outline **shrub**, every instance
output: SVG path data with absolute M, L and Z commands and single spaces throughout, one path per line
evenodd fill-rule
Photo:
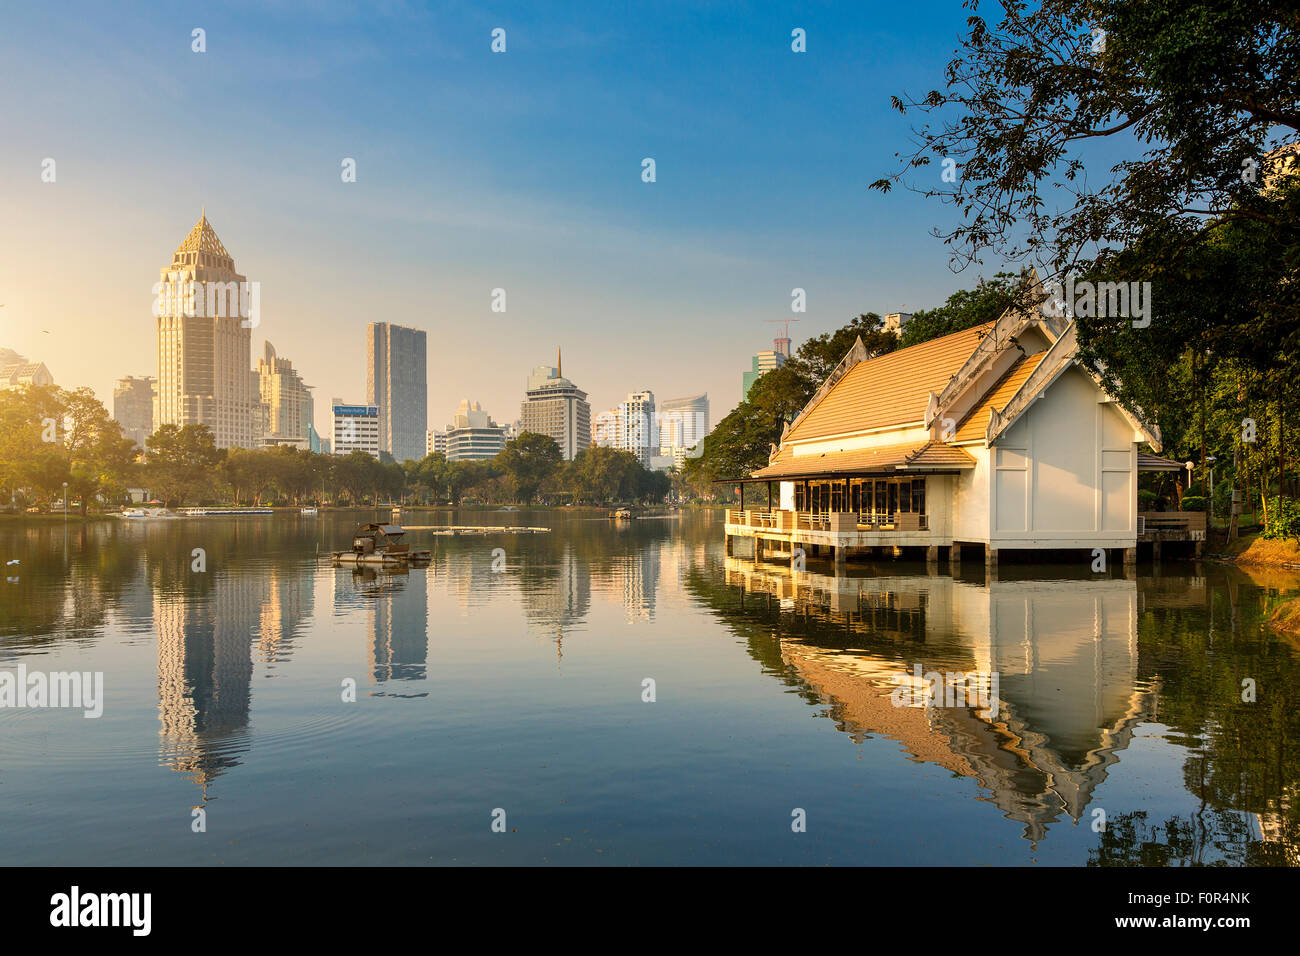
M 1154 511 L 1160 499 L 1159 495 L 1152 491 L 1144 489 L 1139 489 L 1138 494 L 1138 504 L 1139 510 L 1146 511 Z
M 1201 496 L 1185 495 L 1182 500 L 1182 510 L 1185 512 L 1206 511 L 1206 498 Z
M 1300 503 L 1293 499 L 1285 499 L 1278 497 L 1269 503 L 1267 526 L 1261 537 L 1272 540 L 1300 539 Z

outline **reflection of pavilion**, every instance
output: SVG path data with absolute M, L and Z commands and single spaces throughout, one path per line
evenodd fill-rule
M 1063 812 L 1077 822 L 1147 710 L 1153 692 L 1137 682 L 1137 584 L 1132 579 L 989 581 L 983 586 L 943 577 L 849 577 L 806 573 L 732 558 L 726 564 L 728 583 L 777 597 L 784 609 L 843 627 L 847 635 L 864 637 L 869 650 L 850 638 L 851 649 L 812 646 L 807 640 L 781 639 L 781 656 L 807 686 L 829 705 L 838 726 L 859 741 L 874 733 L 897 740 L 915 757 L 977 780 L 1009 818 L 1022 822 L 1026 839 L 1037 841 Z M 982 718 L 974 707 L 894 707 L 889 694 L 917 663 L 925 671 L 998 673 L 1001 707 L 997 719 Z M 834 629 L 826 629 L 827 643 L 837 643 Z

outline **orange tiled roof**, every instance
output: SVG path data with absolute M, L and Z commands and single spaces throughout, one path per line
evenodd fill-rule
M 982 440 L 985 436 L 993 407 L 1001 412 L 1047 354 L 1042 352 L 1031 356 L 1021 357 L 971 410 L 958 426 L 953 441 L 958 442 Z
M 773 479 L 825 475 L 850 475 L 891 473 L 902 470 L 949 469 L 974 467 L 974 459 L 964 450 L 932 441 L 926 441 L 919 444 L 912 442 L 876 448 L 829 452 L 816 455 L 796 456 L 782 455 L 765 467 L 754 471 L 751 477 Z
M 924 419 L 930 391 L 940 392 L 971 355 L 981 339 L 996 324 L 990 322 L 860 362 L 851 368 L 791 430 L 784 438 L 788 442 L 918 422 Z

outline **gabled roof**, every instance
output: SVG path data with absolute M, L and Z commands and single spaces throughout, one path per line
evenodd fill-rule
M 827 452 L 822 454 L 801 456 L 780 455 L 769 465 L 754 472 L 751 478 L 770 479 L 838 475 L 842 476 L 892 474 L 899 472 L 951 471 L 974 467 L 975 460 L 962 449 L 932 441 L 912 442 L 875 448 Z
M 1041 362 L 1046 352 L 1019 358 L 999 380 L 970 411 L 958 425 L 953 440 L 958 443 L 985 439 L 989 420 L 994 409 L 1001 412 Z
M 783 442 L 821 438 L 839 434 L 920 423 L 924 420 L 930 393 L 941 391 L 972 354 L 981 339 L 996 323 L 990 322 L 858 362 L 846 371 L 830 389 L 819 395 L 788 429 Z

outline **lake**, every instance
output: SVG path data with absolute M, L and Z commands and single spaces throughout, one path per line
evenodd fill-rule
M 551 526 L 550 535 L 408 536 L 411 546 L 433 548 L 431 566 L 398 573 L 333 567 L 317 555 L 349 546 L 352 528 L 373 512 L 0 526 L 0 561 L 9 562 L 0 599 L 0 671 L 103 673 L 102 717 L 87 719 L 80 708 L 0 708 L 0 861 L 6 865 L 435 864 L 1155 865 L 1300 863 L 1300 647 L 1263 626 L 1272 605 L 1300 587 L 1300 576 L 1182 561 L 1099 575 L 1080 565 L 1003 564 L 991 579 L 980 562 L 965 562 L 959 574 L 902 561 L 852 562 L 838 578 L 831 564 L 809 560 L 806 573 L 724 555 L 722 512 L 693 512 L 614 523 L 592 513 L 563 510 L 408 512 L 407 522 Z M 994 705 L 924 696 L 928 675 L 982 675 Z

